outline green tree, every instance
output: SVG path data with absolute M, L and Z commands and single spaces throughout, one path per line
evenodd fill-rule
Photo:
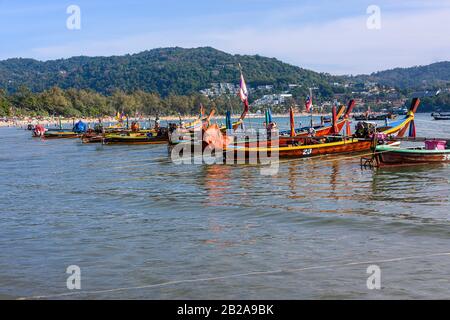
M 10 115 L 10 111 L 11 105 L 4 90 L 0 89 L 0 116 L 8 116 Z
M 67 116 L 80 116 L 81 112 L 73 107 L 72 103 L 65 93 L 61 88 L 57 87 L 52 87 L 52 88 L 43 92 L 39 94 L 39 110 L 44 110 L 51 114 Z

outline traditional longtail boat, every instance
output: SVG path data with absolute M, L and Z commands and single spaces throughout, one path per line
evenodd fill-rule
M 68 130 L 60 128 L 61 129 L 49 129 L 51 130 L 46 129 L 43 134 L 39 130 L 39 133 L 37 130 L 33 131 L 33 136 L 37 137 L 41 137 L 45 139 L 66 139 L 77 138 L 81 136 L 82 134 L 86 132 L 86 127 L 87 127 L 85 123 L 81 121 L 78 121 L 74 126 L 72 130 Z
M 335 135 L 336 136 L 307 137 L 303 136 L 285 137 L 280 137 L 277 141 L 271 140 L 245 143 L 229 144 L 224 147 L 224 156 L 228 157 L 232 156 L 236 159 L 242 157 L 243 154 L 246 159 L 253 157 L 260 158 L 260 154 L 270 156 L 277 153 L 280 158 L 301 158 L 322 155 L 344 153 L 351 153 L 369 150 L 373 144 L 373 140 Z
M 72 133 L 74 132 L 66 129 L 62 129 L 52 128 L 53 129 L 45 128 L 43 125 L 37 124 L 32 131 L 32 136 L 35 137 L 39 137 L 43 138 L 46 132 L 50 133 L 48 135 L 52 134 L 53 135 L 57 134 L 58 133 Z
M 101 122 L 95 125 L 94 129 L 88 129 L 80 138 L 83 143 L 102 143 L 107 135 L 115 134 L 124 136 L 130 133 L 145 135 L 149 134 L 153 135 L 157 135 L 159 126 L 158 120 L 155 120 L 155 128 L 147 129 L 140 129 L 139 123 L 137 121 L 133 121 L 130 129 L 127 128 L 120 125 L 118 126 L 111 126 L 104 128 Z
M 391 119 L 392 120 L 396 118 L 397 116 L 398 115 L 387 113 L 385 114 L 363 114 L 355 115 L 352 117 L 356 120 L 361 121 L 382 121 L 387 119 Z
M 210 119 L 214 114 L 215 110 L 212 110 L 211 114 L 205 119 L 202 121 L 201 132 L 201 136 L 196 137 L 195 132 L 181 128 L 177 128 L 176 125 L 169 129 L 169 144 L 173 145 L 177 144 L 181 144 L 184 148 L 189 149 L 193 152 L 197 150 L 196 146 L 200 145 L 203 152 L 208 146 L 220 146 L 220 150 L 222 150 L 222 146 L 232 139 L 226 135 L 230 131 L 235 132 L 243 122 L 249 111 L 248 92 L 243 75 L 241 70 L 240 81 L 240 88 L 239 95 L 244 105 L 244 109 L 239 119 L 232 124 L 230 112 L 227 112 L 227 123 L 225 127 L 220 127 L 216 124 L 210 124 Z
M 387 145 L 381 145 L 376 147 L 374 155 L 375 162 L 375 166 L 379 167 L 396 166 L 405 166 L 429 164 L 450 163 L 450 146 L 448 145 L 448 141 L 431 140 L 427 140 L 424 147 L 416 147 L 404 148 L 394 147 Z
M 352 111 L 355 105 L 355 101 L 351 99 L 346 109 L 345 106 L 341 106 L 337 112 L 334 108 L 334 113 L 331 119 L 331 124 L 327 125 L 314 126 L 312 129 L 309 127 L 298 128 L 293 131 L 294 121 L 293 108 L 290 109 L 291 123 L 291 130 L 281 131 L 279 135 L 280 140 L 290 136 L 290 140 L 295 139 L 301 139 L 312 135 L 315 137 L 320 137 L 338 133 L 347 125 L 346 133 L 349 137 L 351 134 L 349 118 Z M 220 139 L 214 131 L 216 130 L 213 126 L 206 135 L 206 140 L 209 140 L 204 145 L 220 143 Z M 243 122 L 245 116 L 248 112 L 248 104 L 246 105 L 244 99 L 244 111 L 239 121 L 236 122 L 232 125 L 228 124 L 226 129 L 233 129 L 234 132 L 238 125 Z M 266 110 L 266 121 L 265 119 L 267 129 L 270 130 L 270 125 L 273 123 L 270 110 Z M 232 141 L 233 135 L 231 137 L 224 137 L 225 144 L 229 143 L 226 141 Z M 224 128 L 219 128 L 225 136 Z M 231 123 L 231 119 L 227 121 Z M 237 143 L 243 144 L 238 141 Z
M 78 133 L 71 131 L 46 131 L 43 137 L 46 139 L 63 139 L 78 138 L 80 135 L 80 133 Z
M 376 139 L 369 137 L 348 137 L 337 135 L 334 136 L 314 137 L 298 137 L 294 136 L 288 137 L 281 137 L 276 141 L 269 140 L 261 142 L 237 143 L 225 144 L 223 151 L 225 157 L 232 157 L 235 159 L 244 157 L 247 159 L 251 157 L 269 156 L 275 153 L 281 158 L 301 158 L 322 155 L 349 153 L 368 151 L 373 147 L 375 147 Z M 408 128 L 410 128 L 410 133 L 415 133 L 414 115 L 417 110 L 420 100 L 415 97 L 412 102 L 408 115 L 401 121 L 385 128 L 379 132 L 385 135 L 397 133 L 398 136 L 403 136 Z M 333 116 L 335 124 L 336 122 L 336 112 L 334 106 Z M 291 125 L 293 122 L 293 113 L 291 108 Z M 292 135 L 294 131 L 291 127 Z
M 243 147 L 238 145 L 229 145 L 225 148 L 224 153 L 226 157 L 232 156 L 236 159 L 240 158 L 240 154 L 244 155 L 246 159 L 252 157 L 256 157 L 259 159 L 261 155 L 271 156 L 276 153 L 281 158 L 299 158 L 316 156 L 321 155 L 358 152 L 370 150 L 373 142 L 370 140 L 364 140 L 357 138 L 343 138 L 338 136 L 336 137 L 329 137 L 316 141 L 306 138 L 301 143 L 299 139 L 285 139 L 281 138 L 278 145 L 274 147 L 270 142 L 269 145 L 264 147 L 254 146 Z
M 162 128 L 156 133 L 137 133 L 129 132 L 131 133 L 113 134 L 106 134 L 103 140 L 103 144 L 128 144 L 133 145 L 156 144 L 166 144 L 168 141 L 168 133 L 166 128 Z
M 450 120 L 450 113 L 444 113 L 438 112 L 436 113 L 432 113 L 431 116 L 436 120 Z

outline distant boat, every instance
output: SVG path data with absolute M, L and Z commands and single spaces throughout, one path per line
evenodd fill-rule
M 324 116 L 322 119 L 324 123 L 331 123 L 332 122 L 332 118 L 328 116 Z
M 400 108 L 402 109 L 397 109 L 393 110 L 393 113 L 397 115 L 407 115 L 408 109 L 406 108 Z
M 450 120 L 450 113 L 445 113 L 435 112 L 437 113 L 432 113 L 431 116 L 436 120 Z
M 389 119 L 389 120 L 393 120 L 397 118 L 397 116 L 398 115 L 389 113 L 383 114 L 369 114 L 365 113 L 363 114 L 357 114 L 353 115 L 354 120 L 361 121 L 377 121 Z

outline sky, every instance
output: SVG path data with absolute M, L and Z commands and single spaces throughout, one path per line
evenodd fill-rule
M 155 48 L 176 46 L 188 48 L 208 46 L 234 54 L 256 54 L 275 58 L 291 64 L 316 71 L 334 74 L 361 74 L 394 68 L 428 64 L 440 61 L 450 60 L 450 0 L 409 1 L 397 0 L 346 1 L 306 0 L 130 0 L 123 1 L 106 0 L 20 0 L 0 0 L 0 60 L 17 57 L 45 60 L 64 58 L 81 55 L 96 56 L 131 54 Z M 76 5 L 80 10 L 80 28 L 67 28 L 67 21 L 74 22 L 73 11 L 67 12 L 70 5 Z

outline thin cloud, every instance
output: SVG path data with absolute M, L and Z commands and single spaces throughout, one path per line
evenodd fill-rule
M 334 20 L 327 23 L 311 23 L 299 26 L 279 26 L 275 23 L 248 24 L 232 28 L 222 26 L 205 28 L 201 23 L 191 28 L 145 33 L 133 36 L 108 40 L 77 42 L 60 45 L 35 48 L 33 52 L 38 58 L 49 59 L 81 55 L 105 55 L 134 53 L 156 47 L 177 46 L 187 47 L 212 46 L 230 53 L 249 54 L 258 54 L 277 58 L 296 65 L 314 70 L 336 74 L 350 74 L 367 73 L 390 68 L 426 64 L 441 60 L 450 60 L 450 43 L 447 38 L 450 33 L 450 9 L 446 7 L 438 9 L 433 9 L 386 13 L 382 10 L 382 30 L 367 30 L 366 25 L 367 15 Z M 278 20 L 282 19 L 281 10 L 274 15 Z M 292 12 L 286 14 L 293 16 Z
M 263 30 L 255 29 L 236 30 L 233 32 L 213 35 L 209 37 L 219 39 L 218 46 L 228 51 L 240 53 L 259 53 L 265 55 L 278 57 L 294 64 L 306 67 L 312 66 L 319 67 L 318 71 L 337 73 L 366 73 L 401 66 L 407 66 L 430 63 L 439 60 L 450 60 L 450 44 L 447 37 L 450 32 L 450 10 L 431 11 L 412 14 L 390 14 L 382 15 L 382 30 L 367 30 L 366 25 L 366 16 L 339 20 L 320 25 L 313 25 L 297 28 L 283 28 Z M 320 68 L 320 65 L 326 66 L 335 65 L 334 70 Z

